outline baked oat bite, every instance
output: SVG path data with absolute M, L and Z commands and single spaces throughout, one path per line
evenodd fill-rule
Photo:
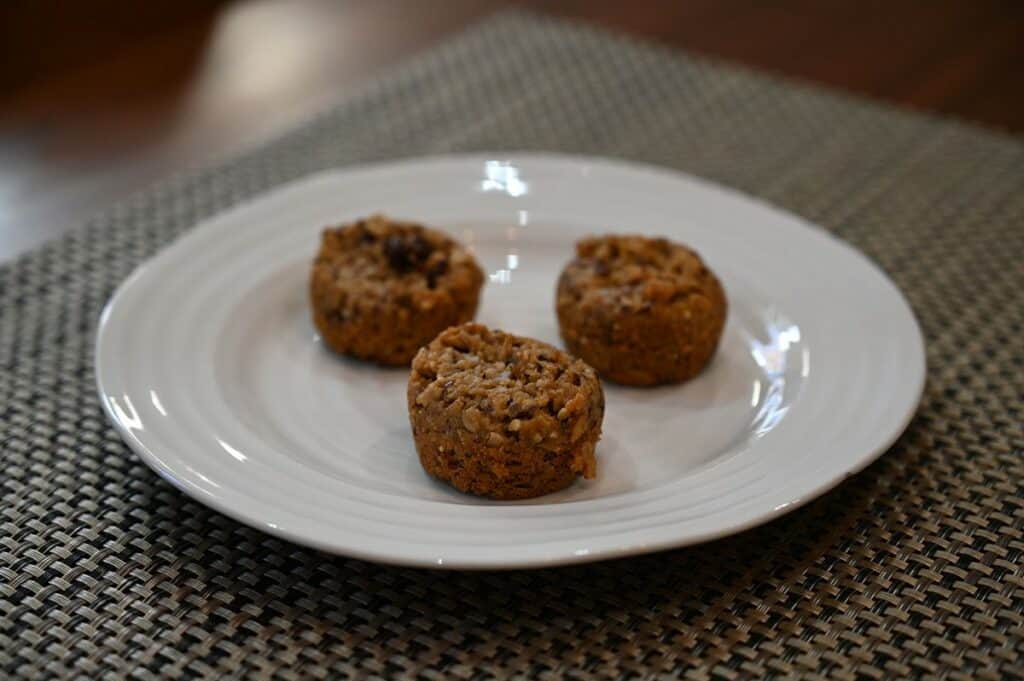
M 466 493 L 506 500 L 536 497 L 566 488 L 580 475 L 592 479 L 596 473 L 595 447 L 600 436 L 605 401 L 599 379 L 591 367 L 546 343 L 469 323 L 446 330 L 418 352 L 413 361 L 407 394 L 411 427 L 420 462 L 426 472 Z
M 576 244 L 576 257 L 563 269 L 557 286 L 556 307 L 562 337 L 570 351 L 595 368 L 602 377 L 625 385 L 646 386 L 685 381 L 697 375 L 710 361 L 718 345 L 727 317 L 727 300 L 720 282 L 693 250 L 662 238 L 611 235 L 583 239 Z
M 484 279 L 483 272 L 471 254 L 459 243 L 439 231 L 414 223 L 391 220 L 380 214 L 324 230 L 319 251 L 313 264 L 309 288 L 314 323 L 326 345 L 335 351 L 386 365 L 407 365 L 420 347 L 446 328 L 473 319 Z

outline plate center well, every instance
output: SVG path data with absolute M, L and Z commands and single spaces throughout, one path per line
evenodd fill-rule
M 241 296 L 218 339 L 214 365 L 224 401 L 239 420 L 296 465 L 385 493 L 460 504 L 498 503 L 466 496 L 428 478 L 418 464 L 408 423 L 405 398 L 408 370 L 381 368 L 336 355 L 323 347 L 309 318 L 307 295 L 308 261 L 302 259 L 271 272 Z M 730 298 L 730 316 L 718 354 L 704 374 L 684 385 L 648 389 L 626 388 L 605 382 L 607 405 L 603 436 L 598 449 L 598 479 L 579 483 L 562 492 L 518 504 L 556 503 L 625 494 L 666 484 L 730 456 L 774 428 L 799 392 L 810 356 L 796 324 L 757 300 L 741 280 L 717 268 Z M 477 320 L 490 326 L 543 340 L 561 347 L 554 311 L 554 288 L 559 271 L 572 252 L 571 242 L 540 237 L 561 232 L 532 227 L 528 235 L 499 229 L 467 230 L 457 236 L 472 244 L 489 276 Z

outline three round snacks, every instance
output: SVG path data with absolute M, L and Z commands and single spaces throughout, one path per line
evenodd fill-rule
M 571 355 L 545 343 L 472 323 L 485 275 L 469 250 L 439 230 L 378 215 L 325 230 L 312 270 L 309 290 L 314 322 L 325 344 L 334 351 L 385 365 L 411 365 L 406 402 L 419 461 L 427 473 L 464 492 L 497 499 L 523 499 L 565 489 L 579 477 L 596 476 L 595 450 L 604 414 L 604 397 L 598 375 L 624 385 L 645 386 L 685 381 L 697 375 L 712 359 L 725 325 L 727 302 L 721 283 L 693 250 L 667 240 L 637 236 L 606 236 L 583 239 L 557 281 L 556 308 L 561 334 Z

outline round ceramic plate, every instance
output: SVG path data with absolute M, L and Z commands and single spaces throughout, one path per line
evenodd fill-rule
M 919 401 L 925 377 L 923 340 L 911 310 L 897 288 L 869 260 L 820 229 L 769 205 L 676 172 L 601 159 L 528 154 L 491 154 L 418 159 L 326 173 L 296 182 L 199 225 L 141 268 L 119 288 L 102 317 L 96 352 L 97 380 L 104 407 L 130 447 L 163 477 L 204 504 L 273 535 L 339 554 L 398 564 L 460 568 L 506 568 L 571 563 L 628 555 L 705 541 L 765 522 L 814 498 L 872 461 L 899 437 Z M 595 480 L 579 482 L 563 492 L 522 502 L 502 503 L 463 495 L 427 477 L 418 465 L 404 404 L 407 370 L 383 369 L 334 355 L 321 344 L 307 308 L 307 275 L 322 227 L 375 212 L 437 225 L 473 247 L 489 275 L 477 319 L 488 325 L 559 344 L 553 301 L 556 277 L 582 235 L 612 231 L 663 235 L 695 247 L 722 279 L 730 301 L 730 314 L 718 354 L 704 374 L 682 386 L 634 389 L 606 384 L 607 406 Z

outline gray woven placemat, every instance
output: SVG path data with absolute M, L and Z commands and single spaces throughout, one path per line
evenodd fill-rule
M 668 676 L 731 678 L 785 675 L 877 678 L 916 675 L 956 679 L 1021 677 L 1024 660 L 1024 434 L 1024 145 L 1009 137 L 824 93 L 585 29 L 512 13 L 491 20 L 383 78 L 329 113 L 240 159 L 175 178 L 108 212 L 66 238 L 0 269 L 0 669 L 9 677 L 156 678 L 204 675 L 297 678 L 420 675 L 424 678 Z M 142 260 L 199 220 L 284 181 L 327 167 L 389 157 L 492 148 L 548 149 L 619 156 L 678 167 L 766 198 L 833 230 L 881 264 L 908 295 L 928 336 L 929 384 L 918 416 L 898 444 L 875 465 L 816 502 L 770 525 L 710 545 L 603 564 L 533 572 L 445 573 L 389 568 L 320 554 L 262 535 L 205 508 L 172 489 L 129 453 L 102 415 L 93 387 L 92 350 L 98 313 L 115 286 Z

